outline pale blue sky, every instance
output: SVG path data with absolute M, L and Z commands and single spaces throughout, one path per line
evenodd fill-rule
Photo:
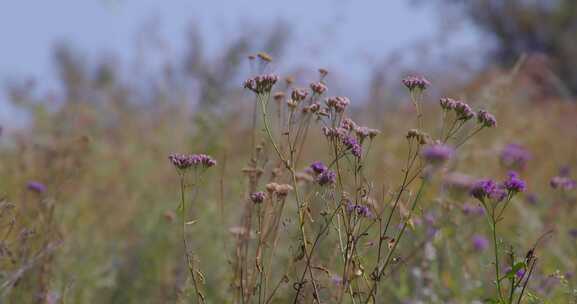
M 249 24 L 270 24 L 280 19 L 290 22 L 294 34 L 288 55 L 290 60 L 298 64 L 310 64 L 313 59 L 315 65 L 350 71 L 357 77 L 368 69 L 360 58 L 374 57 L 379 58 L 391 52 L 432 37 L 439 32 L 438 13 L 429 7 L 424 9 L 414 9 L 408 0 L 295 0 L 288 1 L 264 0 L 213 0 L 207 1 L 187 0 L 6 0 L 0 3 L 0 82 L 10 77 L 34 77 L 41 85 L 49 87 L 54 78 L 50 47 L 57 41 L 67 41 L 90 56 L 106 53 L 113 53 L 128 62 L 133 59 L 138 49 L 136 42 L 139 33 L 144 29 L 146 24 L 157 24 L 161 34 L 168 42 L 171 52 L 181 51 L 187 27 L 194 21 L 199 25 L 211 48 L 216 50 L 221 43 L 238 32 L 240 27 Z M 466 29 L 461 35 L 461 40 L 471 39 L 472 30 Z

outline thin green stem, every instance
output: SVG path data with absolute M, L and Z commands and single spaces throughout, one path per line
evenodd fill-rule
M 410 218 L 409 218 L 404 221 L 402 226 L 394 242 L 392 247 L 388 253 L 386 257 L 385 261 L 382 267 L 378 272 L 376 280 L 374 282 L 365 302 L 365 304 L 369 303 L 370 299 L 375 297 L 374 292 L 378 283 L 380 278 L 386 269 L 389 264 L 394 253 L 408 225 Z M 411 216 L 421 198 L 424 189 L 428 179 L 423 178 L 420 185 L 417 193 L 413 201 L 410 212 L 409 217 Z
M 186 237 L 186 214 L 185 191 L 185 180 L 183 175 L 180 179 L 181 197 L 181 201 L 180 210 L 181 208 L 182 236 L 184 250 L 188 268 L 190 273 L 197 300 L 197 303 L 204 303 L 204 297 L 201 292 L 197 282 L 194 267 L 194 257 L 192 257 L 188 250 L 188 245 Z
M 495 260 L 495 272 L 497 288 L 499 299 L 503 302 L 502 290 L 501 286 L 500 277 L 499 254 L 496 229 L 496 222 L 494 216 L 494 209 L 492 212 L 491 224 L 492 236 L 494 250 Z

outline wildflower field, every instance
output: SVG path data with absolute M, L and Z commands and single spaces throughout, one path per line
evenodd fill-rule
M 63 49 L 58 53 L 63 87 L 57 98 L 34 92 L 26 84 L 8 89 L 12 105 L 22 116 L 26 126 L 0 132 L 0 303 L 502 303 L 577 303 L 577 104 L 571 96 L 541 94 L 531 76 L 531 61 L 522 56 L 515 66 L 476 75 L 470 82 L 451 85 L 441 72 L 427 75 L 414 68 L 375 90 L 395 92 L 356 100 L 359 92 L 347 92 L 331 70 L 311 66 L 297 72 L 276 64 L 277 58 L 266 53 L 234 47 L 225 53 L 223 65 L 196 56 L 189 64 L 199 98 L 192 104 L 186 92 L 192 82 L 169 73 L 147 88 L 120 80 L 114 65 L 104 64 L 83 71 Z

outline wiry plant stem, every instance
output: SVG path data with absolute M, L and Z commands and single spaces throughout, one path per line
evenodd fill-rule
M 204 303 L 204 297 L 201 292 L 197 281 L 194 266 L 194 258 L 189 252 L 187 240 L 186 235 L 186 213 L 185 190 L 185 180 L 183 175 L 180 179 L 181 197 L 181 203 L 180 207 L 181 211 L 182 233 L 182 237 L 185 255 L 186 260 L 188 269 L 190 273 L 197 300 L 197 303 Z

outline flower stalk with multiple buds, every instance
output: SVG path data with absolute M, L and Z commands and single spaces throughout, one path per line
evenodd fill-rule
M 169 155 L 169 161 L 177 170 L 179 176 L 181 200 L 178 209 L 181 215 L 181 234 L 187 266 L 198 303 L 205 303 L 205 298 L 200 287 L 200 282 L 203 277 L 202 273 L 197 269 L 193 252 L 189 245 L 186 230 L 187 226 L 194 224 L 195 220 L 187 221 L 187 206 L 185 196 L 187 185 L 187 178 L 192 175 L 193 182 L 190 186 L 194 192 L 203 174 L 207 169 L 216 165 L 216 161 L 207 155 L 200 154 L 185 155 L 176 153 Z

